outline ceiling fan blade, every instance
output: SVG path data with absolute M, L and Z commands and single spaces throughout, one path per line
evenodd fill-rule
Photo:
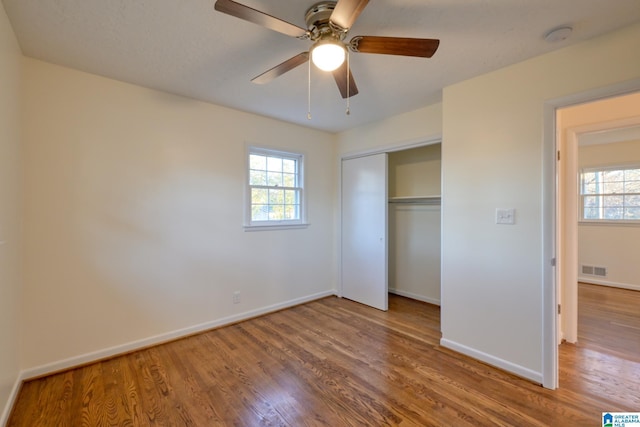
M 265 84 L 273 80 L 283 74 L 305 63 L 309 60 L 309 52 L 302 52 L 265 72 L 256 77 L 251 80 L 254 83 L 261 84 Z
M 347 86 L 347 66 L 345 62 L 337 69 L 332 72 L 333 75 L 341 94 L 342 98 L 346 99 L 346 98 L 354 96 L 358 94 L 358 90 L 354 79 L 350 69 L 349 72 L 349 83 Z
M 339 0 L 336 5 L 330 17 L 330 21 L 337 25 L 343 29 L 348 30 L 354 23 L 360 14 L 367 5 L 370 0 Z
M 294 37 L 303 37 L 307 34 L 307 30 L 257 10 L 231 0 L 217 0 L 214 7 L 217 11 L 245 20 L 262 26 L 275 31 Z
M 436 39 L 402 38 L 392 37 L 367 36 L 356 36 L 350 42 L 350 48 L 356 52 L 407 56 L 431 58 L 438 48 L 440 41 Z

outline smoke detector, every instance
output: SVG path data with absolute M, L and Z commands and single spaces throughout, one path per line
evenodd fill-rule
M 571 34 L 573 29 L 569 26 L 560 27 L 550 30 L 544 37 L 545 41 L 549 43 L 555 43 L 563 41 L 567 39 Z

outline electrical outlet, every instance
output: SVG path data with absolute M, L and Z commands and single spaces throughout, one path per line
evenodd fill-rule
M 511 225 L 515 224 L 515 209 L 511 208 L 512 209 L 502 209 L 498 208 L 496 211 L 496 224 L 506 224 Z
M 241 301 L 240 293 L 241 292 L 237 291 L 233 293 L 233 303 L 235 304 L 239 304 Z

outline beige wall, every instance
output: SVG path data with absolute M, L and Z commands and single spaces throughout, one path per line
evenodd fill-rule
M 20 69 L 21 53 L 4 10 L 0 3 L 0 425 L 7 415 L 9 401 L 19 373 L 19 340 L 20 326 L 19 322 L 20 290 L 20 179 L 21 170 L 19 117 L 20 103 Z
M 441 143 L 421 147 L 393 152 L 388 154 L 388 189 L 389 197 L 426 196 L 439 196 L 441 192 Z
M 386 149 L 394 147 L 440 137 L 442 133 L 442 104 L 435 104 L 366 125 L 337 134 L 339 154 L 355 153 L 384 148 Z
M 640 254 L 640 225 L 602 225 L 582 223 L 578 228 L 578 266 L 587 265 L 607 268 L 607 277 L 598 277 L 579 275 L 579 280 L 585 282 L 609 285 L 640 290 L 640 265 L 638 261 Z M 631 163 L 640 164 L 640 140 L 579 147 L 579 168 L 612 165 L 621 165 Z M 640 113 L 640 103 L 636 110 Z
M 22 355 L 22 367 L 35 373 L 143 344 L 151 337 L 163 337 L 309 298 L 335 292 L 334 237 L 325 231 L 333 229 L 336 180 L 334 137 L 329 134 L 127 84 L 30 59 L 24 59 L 25 247 L 25 302 L 22 313 L 25 333 Z M 245 163 L 245 143 L 302 151 L 305 155 L 309 227 L 301 230 L 246 232 L 242 228 Z M 233 291 L 241 291 L 241 304 L 232 304 Z
M 443 179 L 442 320 L 443 344 L 538 381 L 543 381 L 544 356 L 543 349 L 543 271 L 551 259 L 543 259 L 544 208 L 553 201 L 544 199 L 543 158 L 545 145 L 544 114 L 545 102 L 609 85 L 640 78 L 640 54 L 636 46 L 640 37 L 640 25 L 636 25 L 445 88 L 443 96 Z M 495 208 L 516 208 L 516 224 L 508 226 L 495 224 Z

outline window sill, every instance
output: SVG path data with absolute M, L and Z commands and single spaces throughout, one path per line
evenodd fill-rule
M 283 224 L 261 225 L 244 225 L 244 232 L 262 231 L 275 230 L 300 229 L 304 229 L 309 227 L 311 223 L 298 223 L 294 224 Z
M 640 227 L 640 221 L 636 220 L 579 220 L 578 223 L 579 226 L 610 226 L 631 227 Z

